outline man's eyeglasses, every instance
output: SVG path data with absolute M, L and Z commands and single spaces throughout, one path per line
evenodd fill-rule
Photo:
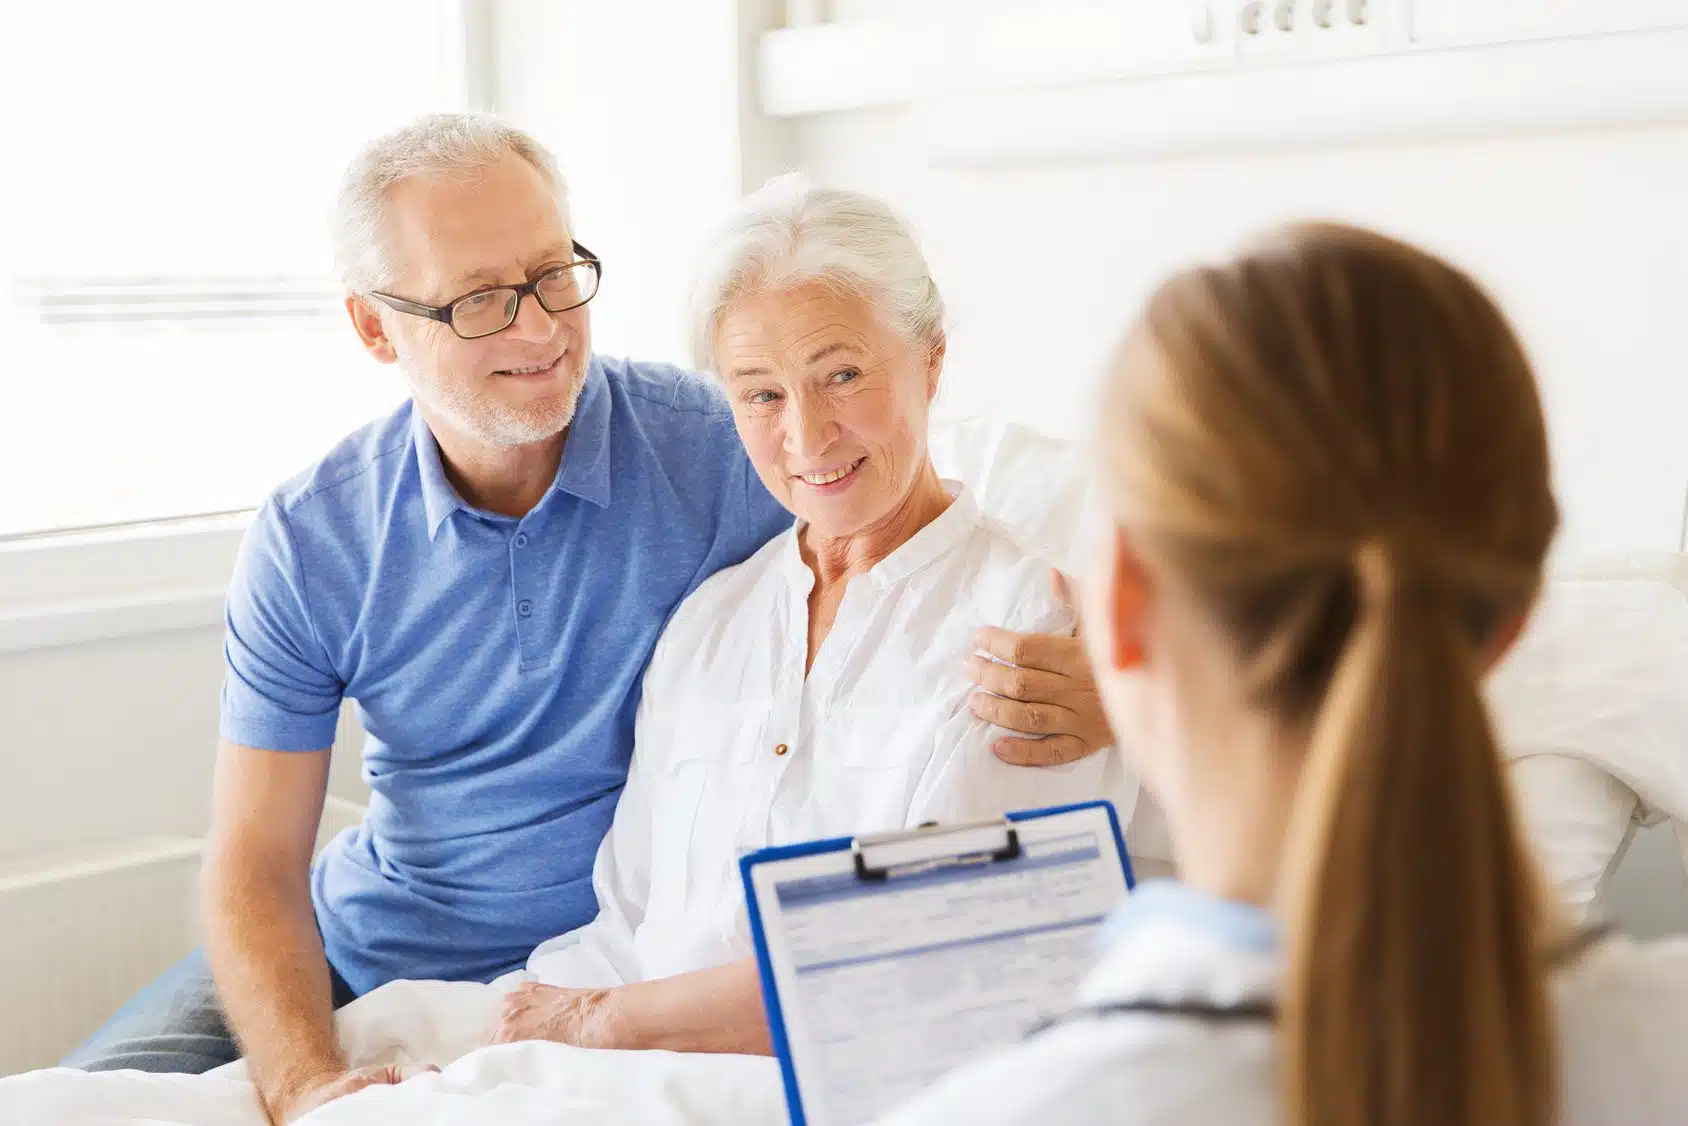
M 531 293 L 543 309 L 551 313 L 559 313 L 587 304 L 597 292 L 602 270 L 601 261 L 577 241 L 572 244 L 577 261 L 549 269 L 520 285 L 490 287 L 474 291 L 441 306 L 431 306 L 379 292 L 368 294 L 398 311 L 443 322 L 463 339 L 475 339 L 496 334 L 514 323 L 523 297 Z

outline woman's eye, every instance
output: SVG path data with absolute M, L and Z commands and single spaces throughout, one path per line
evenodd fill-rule
M 769 391 L 760 391 L 749 394 L 748 401 L 754 405 L 766 405 L 774 401 L 777 397 L 776 393 Z
M 839 371 L 834 374 L 833 379 L 834 383 L 848 383 L 853 381 L 860 377 L 860 372 L 852 368 L 847 368 Z

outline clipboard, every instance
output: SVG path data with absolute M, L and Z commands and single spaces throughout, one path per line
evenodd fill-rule
M 1020 1037 L 1071 1002 L 1073 990 L 1093 962 L 1096 932 L 1135 882 L 1115 808 L 1106 800 L 1016 813 L 987 821 L 817 841 L 753 852 L 739 860 L 762 989 L 792 1126 L 865 1126 L 958 1064 Z

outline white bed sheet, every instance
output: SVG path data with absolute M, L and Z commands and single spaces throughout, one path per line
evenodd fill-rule
M 407 1126 L 603 1126 L 782 1126 L 786 1119 L 780 1074 L 775 1060 L 757 1057 L 590 1050 L 540 1042 L 473 1048 L 490 1017 L 499 992 L 484 986 L 417 983 L 427 987 L 425 1005 L 399 991 L 374 1013 L 365 1005 L 359 1019 L 342 1023 L 348 1057 L 354 1065 L 386 1063 L 445 1065 L 439 1074 L 419 1074 L 399 1085 L 369 1088 L 323 1107 L 299 1120 L 299 1126 L 368 1126 L 391 1123 Z M 242 1064 L 201 1076 L 156 1075 L 134 1072 L 88 1074 L 70 1069 L 51 1069 L 0 1080 L 0 1123 L 36 1126 L 267 1126 Z

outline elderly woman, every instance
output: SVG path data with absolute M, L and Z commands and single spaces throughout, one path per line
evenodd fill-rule
M 589 1046 L 767 1053 L 769 1045 L 736 861 L 746 851 L 778 843 L 994 815 L 1013 809 L 1106 797 L 1129 819 L 1138 788 L 1113 749 L 1050 769 L 1007 765 L 991 749 L 1004 732 L 972 713 L 969 661 L 987 685 L 1037 673 L 991 662 L 973 650 L 973 627 L 983 620 L 1023 633 L 1071 633 L 1074 614 L 1050 586 L 1048 565 L 985 515 L 965 487 L 939 478 L 927 453 L 927 422 L 944 367 L 943 305 L 920 251 L 899 220 L 876 199 L 783 179 L 755 194 L 716 244 L 697 290 L 696 351 L 722 382 L 748 455 L 766 487 L 798 520 L 749 560 L 709 578 L 674 614 L 646 672 L 630 776 L 595 864 L 596 920 L 535 950 L 526 981 L 504 994 L 489 1034 L 494 1041 L 549 1039 Z M 349 1021 L 381 997 L 414 985 L 398 982 L 345 1011 Z
M 720 378 L 750 459 L 768 490 L 798 518 L 794 527 L 744 563 L 712 577 L 675 613 L 646 674 L 631 775 L 594 873 L 601 915 L 590 925 L 540 947 L 528 964 L 537 981 L 509 994 L 498 1037 L 550 1038 L 597 1046 L 767 1052 L 768 1042 L 735 860 L 744 852 L 777 843 L 1000 814 L 1011 809 L 1107 796 L 1129 818 L 1137 792 L 1114 750 L 1047 771 L 1006 765 L 990 752 L 1001 733 L 967 707 L 972 623 L 990 620 L 1024 632 L 1070 632 L 1073 614 L 1049 587 L 1049 566 L 983 514 L 965 487 L 939 478 L 927 453 L 927 423 L 944 367 L 943 305 L 920 250 L 898 219 L 878 200 L 784 178 L 755 193 L 715 246 L 696 292 L 696 358 Z

